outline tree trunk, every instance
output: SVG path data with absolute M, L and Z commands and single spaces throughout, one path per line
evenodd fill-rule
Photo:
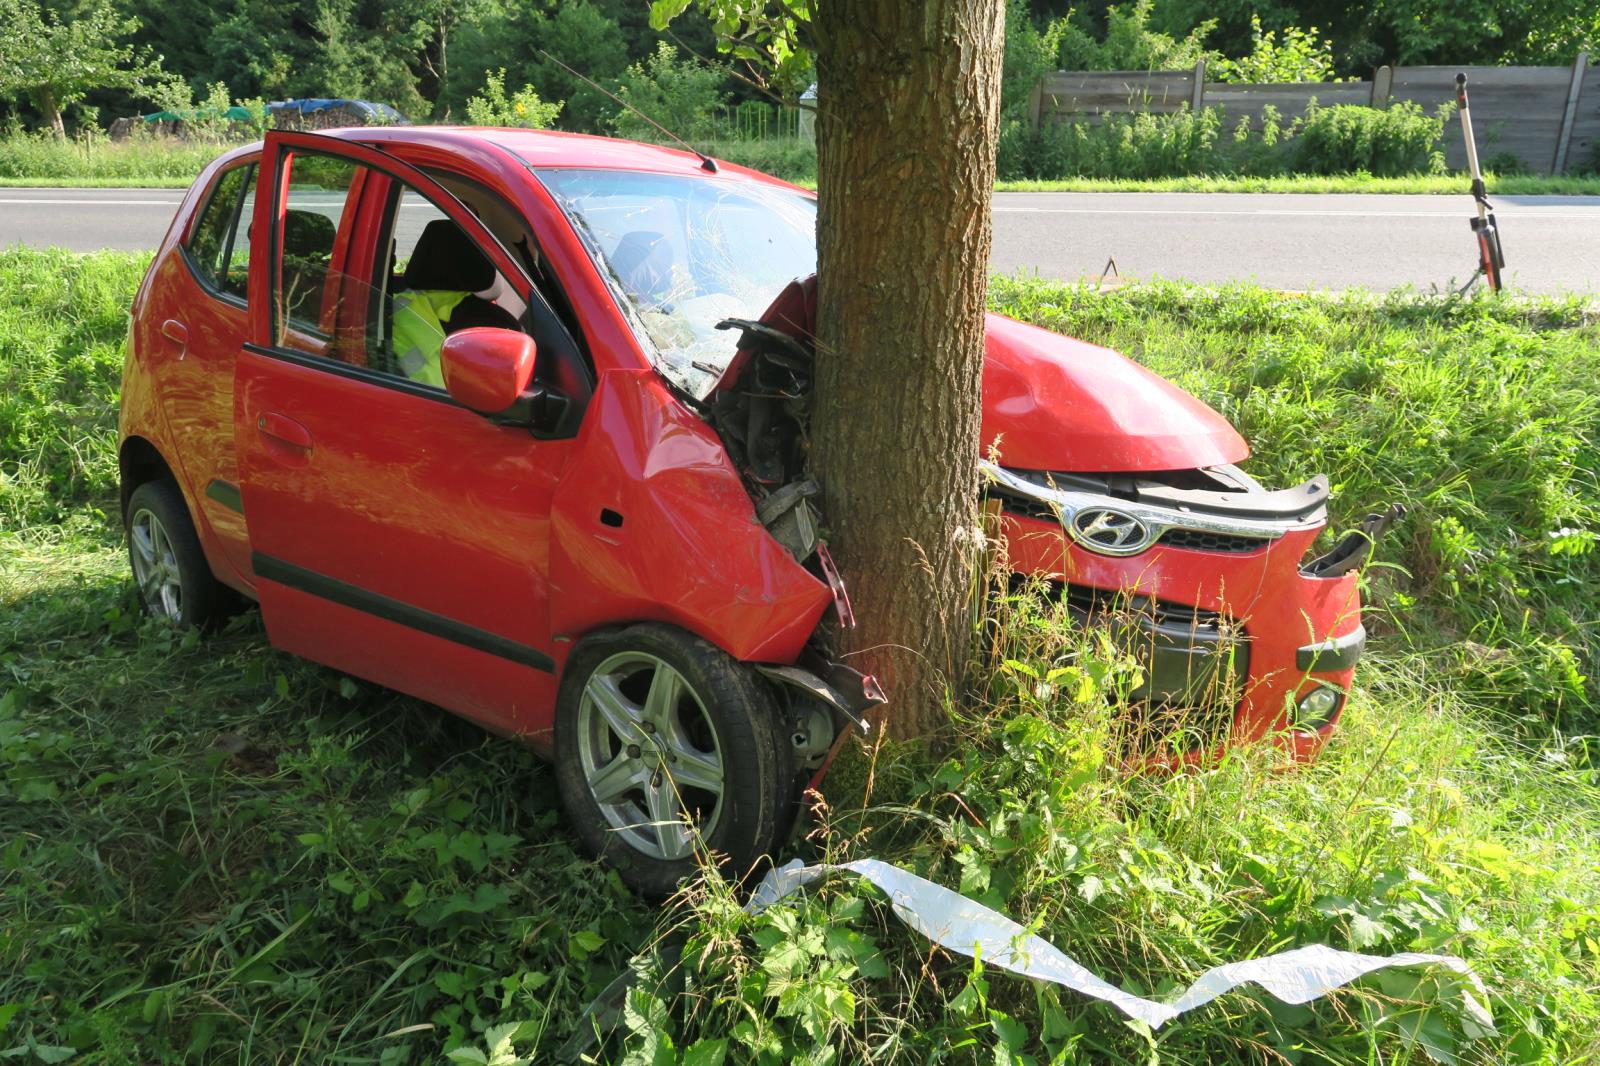
M 853 599 L 859 629 L 841 635 L 852 664 L 877 674 L 889 692 L 888 724 L 891 737 L 928 735 L 943 723 L 947 694 L 958 679 L 971 640 L 968 603 L 977 551 L 976 503 L 987 264 L 1001 78 L 1004 0 L 820 0 L 814 19 L 818 79 L 819 255 L 818 347 L 812 466 L 822 484 L 828 535 Z
M 34 96 L 35 103 L 51 129 L 54 136 L 58 138 L 65 138 L 66 134 L 63 118 L 52 86 L 42 86 L 35 91 Z

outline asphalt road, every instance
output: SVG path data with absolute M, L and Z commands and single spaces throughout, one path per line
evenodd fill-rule
M 1034 271 L 1047 278 L 1097 277 L 1112 258 L 1121 278 L 1163 277 L 1204 282 L 1251 280 L 1282 289 L 1431 287 L 1462 283 L 1476 267 L 1476 250 L 1467 222 L 1472 210 L 1471 197 L 1350 194 L 1004 193 L 995 195 L 993 271 Z M 181 197 L 179 190 L 0 189 L 0 244 L 59 245 L 80 250 L 153 248 L 161 239 Z M 1535 293 L 1600 291 L 1600 197 L 1522 196 L 1495 198 L 1507 260 L 1507 285 Z

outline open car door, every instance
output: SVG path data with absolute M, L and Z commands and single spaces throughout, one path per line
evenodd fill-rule
M 473 306 L 474 324 L 523 329 L 537 295 L 525 273 L 475 216 L 426 174 L 375 148 L 325 135 L 268 132 L 252 236 L 259 250 L 250 281 L 251 338 L 236 366 L 233 427 L 256 589 L 270 639 L 278 647 L 447 707 L 499 730 L 537 734 L 551 727 L 556 660 L 548 622 L 548 524 L 552 490 L 569 456 L 572 439 L 535 439 L 526 428 L 499 425 L 453 401 L 439 384 L 436 353 L 445 333 Z

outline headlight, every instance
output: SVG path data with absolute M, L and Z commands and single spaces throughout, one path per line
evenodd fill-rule
M 1318 729 L 1331 721 L 1339 711 L 1344 700 L 1344 693 L 1335 688 L 1324 685 L 1313 689 L 1299 700 L 1292 724 L 1295 728 L 1310 730 Z

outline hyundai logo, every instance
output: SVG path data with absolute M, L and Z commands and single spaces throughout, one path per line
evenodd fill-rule
M 1071 518 L 1070 527 L 1073 538 L 1086 548 L 1106 555 L 1130 555 L 1144 550 L 1154 538 L 1150 529 L 1143 521 L 1122 511 L 1104 507 L 1091 507 L 1079 511 Z

